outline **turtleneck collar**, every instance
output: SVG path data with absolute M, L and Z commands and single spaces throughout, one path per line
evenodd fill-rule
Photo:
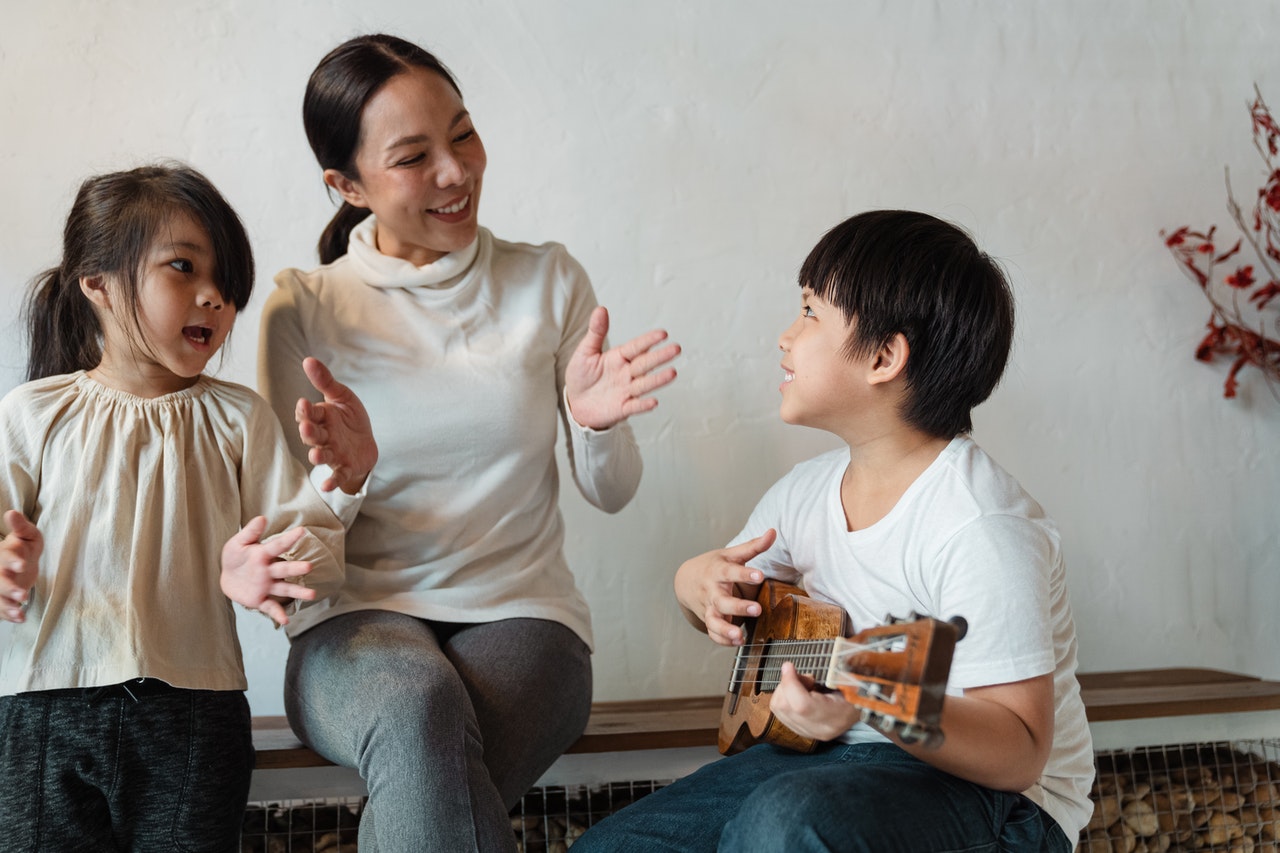
M 445 255 L 434 262 L 421 266 L 416 266 L 405 260 L 380 253 L 376 245 L 376 219 L 372 214 L 360 222 L 351 232 L 347 253 L 361 279 L 370 286 L 385 288 L 429 287 L 440 290 L 466 272 L 478 254 L 479 237 L 463 249 Z

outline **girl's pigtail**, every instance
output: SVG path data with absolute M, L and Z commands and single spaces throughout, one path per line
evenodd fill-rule
M 67 281 L 62 267 L 56 267 L 42 273 L 34 280 L 26 302 L 25 316 L 29 342 L 27 381 L 94 368 L 101 360 L 101 327 L 91 304 L 81 291 L 78 279 Z
M 344 201 L 322 234 L 318 246 L 319 257 L 322 264 L 330 264 L 347 253 L 351 233 L 358 224 L 370 215 L 370 209 L 356 207 Z

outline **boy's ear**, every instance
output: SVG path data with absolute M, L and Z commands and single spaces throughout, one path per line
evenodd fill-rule
M 359 184 L 335 169 L 325 169 L 323 173 L 323 179 L 326 185 L 333 189 L 348 203 L 356 207 L 367 208 L 368 205 Z
M 109 311 L 111 307 L 110 300 L 106 285 L 107 281 L 106 276 L 100 274 L 91 276 L 84 276 L 79 279 L 80 288 L 86 297 L 98 308 Z
M 868 380 L 871 385 L 883 384 L 892 381 L 902 374 L 905 369 L 909 356 L 910 347 L 904 334 L 900 332 L 895 334 L 878 349 L 873 356 L 870 363 Z

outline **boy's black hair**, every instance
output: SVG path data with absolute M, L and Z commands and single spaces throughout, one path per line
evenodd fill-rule
M 1012 344 L 1014 305 L 1009 283 L 1001 268 L 958 227 L 929 215 L 912 211 L 882 210 L 855 215 L 828 231 L 804 260 L 798 283 L 840 310 L 853 329 L 845 351 L 850 358 L 868 356 L 898 333 L 904 334 L 910 349 L 905 371 L 907 397 L 901 414 L 909 425 L 931 435 L 947 438 L 972 431 L 971 410 L 990 396 L 1003 373 Z
M 30 380 L 94 368 L 102 359 L 102 328 L 91 303 L 80 288 L 80 278 L 113 275 L 123 310 L 129 312 L 137 331 L 139 287 L 145 257 L 171 217 L 186 213 L 207 232 L 214 254 L 214 280 L 222 297 L 241 312 L 248 303 L 254 283 L 254 264 L 250 243 L 240 218 L 205 175 L 184 164 L 172 162 L 95 176 L 82 182 L 64 227 L 61 264 L 40 274 L 33 282 L 24 308 L 30 346 L 26 379 Z

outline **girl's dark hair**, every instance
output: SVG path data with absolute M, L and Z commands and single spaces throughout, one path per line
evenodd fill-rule
M 1012 344 L 1014 305 L 1011 289 L 1002 269 L 958 227 L 921 212 L 882 210 L 859 214 L 832 228 L 811 251 L 800 270 L 799 283 L 839 309 L 854 328 L 845 350 L 850 357 L 868 356 L 901 332 L 910 346 L 905 372 L 908 397 L 901 414 L 910 425 L 928 434 L 946 439 L 972 431 L 971 410 L 990 396 L 1004 371 Z
M 222 297 L 240 312 L 247 305 L 254 282 L 254 266 L 250 244 L 241 220 L 220 193 L 201 173 L 183 164 L 174 163 L 147 166 L 88 178 L 80 187 L 65 224 L 61 264 L 37 276 L 26 299 L 25 316 L 30 341 L 27 380 L 91 369 L 102 359 L 102 328 L 93 305 L 81 290 L 80 279 L 109 275 L 121 308 L 127 305 L 134 328 L 138 330 L 138 295 L 145 259 L 168 221 L 176 214 L 189 214 L 208 234 L 214 254 L 213 276 Z
M 388 80 L 414 68 L 422 68 L 440 75 L 461 95 L 457 82 L 442 62 L 425 49 L 397 37 L 383 34 L 372 34 L 356 37 L 336 47 L 321 60 L 309 78 L 303 103 L 303 122 L 308 141 L 321 168 L 335 170 L 352 180 L 358 179 L 354 161 L 361 138 L 361 120 L 364 107 Z M 351 230 L 371 212 L 367 209 L 355 207 L 344 201 L 320 238 L 318 249 L 321 263 L 330 263 L 346 253 Z

